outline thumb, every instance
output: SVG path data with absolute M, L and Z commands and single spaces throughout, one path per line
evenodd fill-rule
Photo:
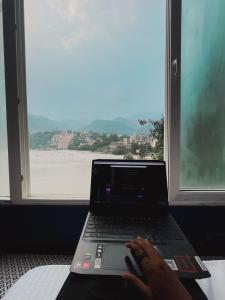
M 128 272 L 125 272 L 121 274 L 122 278 L 131 283 L 138 288 L 147 299 L 153 299 L 153 295 L 151 290 L 149 286 L 147 286 L 144 282 L 134 275 Z

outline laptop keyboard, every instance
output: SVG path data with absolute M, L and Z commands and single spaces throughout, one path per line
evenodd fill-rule
M 175 224 L 170 218 L 166 218 L 162 220 L 149 218 L 130 218 L 112 217 L 94 216 L 90 216 L 83 236 L 84 239 L 99 240 L 115 240 L 119 241 L 121 240 L 125 241 L 133 239 L 139 236 L 146 238 L 153 244 L 164 244 L 169 242 L 172 240 L 184 240 L 183 236 Z

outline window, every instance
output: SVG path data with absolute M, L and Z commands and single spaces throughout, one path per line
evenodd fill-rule
M 92 159 L 103 158 L 153 158 L 160 152 L 163 156 L 163 134 L 160 145 L 156 145 L 158 140 L 149 134 L 150 125 L 148 120 L 159 121 L 163 130 L 163 122 L 165 95 L 166 1 L 141 1 L 137 0 L 127 1 L 114 0 L 106 1 L 88 1 L 78 0 L 68 1 L 24 0 L 24 11 L 26 83 L 28 114 L 30 183 L 30 197 L 70 197 L 80 199 L 89 197 Z
M 2 12 L 2 1 L 0 1 L 0 180 L 0 197 L 10 196 L 9 195 L 9 182 L 8 159 L 8 151 L 7 132 L 6 113 L 5 82 L 5 76 L 4 59 L 3 36 Z
M 173 77 L 173 80 L 180 84 L 180 95 L 175 95 L 171 100 L 174 107 L 172 114 L 173 118 L 177 120 L 174 132 L 171 131 L 171 136 L 175 141 L 174 145 L 171 145 L 171 151 L 177 154 L 171 161 L 172 198 L 176 200 L 196 201 L 206 203 L 207 200 L 214 201 L 219 201 L 224 200 L 225 179 L 225 142 L 224 138 L 225 118 L 225 54 L 225 37 L 224 22 L 225 4 L 218 0 L 213 2 L 206 0 L 197 1 L 183 0 L 182 3 L 181 15 L 177 14 L 177 21 L 181 16 L 181 51 L 179 54 L 179 48 L 173 59 L 174 66 L 176 66 L 178 74 L 177 78 Z
M 14 1 L 3 1 L 3 18 L 5 61 L 5 93 L 4 88 L 4 68 L 1 66 L 1 119 L 0 128 L 3 132 L 0 142 L 1 166 L 5 167 L 6 181 L 4 195 L 9 194 L 9 184 L 11 200 L 16 201 L 30 198 L 51 199 L 89 199 L 91 159 L 111 157 L 120 158 L 156 158 L 163 155 L 163 117 L 165 117 L 165 158 L 168 163 L 169 194 L 171 203 L 220 203 L 225 200 L 223 176 L 224 172 L 224 140 L 223 136 L 224 120 L 224 71 L 225 33 L 223 29 L 223 17 L 225 6 L 218 0 L 213 2 L 206 0 L 193 1 L 183 0 L 153 1 L 123 0 L 97 1 L 67 0 L 63 1 L 49 0 L 16 0 L 14 8 Z M 5 105 L 7 109 L 7 132 Z M 166 102 L 164 115 L 164 101 L 166 97 Z

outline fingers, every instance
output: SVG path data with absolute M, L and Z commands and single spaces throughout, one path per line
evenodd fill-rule
M 131 250 L 131 252 L 135 259 L 137 263 L 140 267 L 147 281 L 148 282 L 149 282 L 151 273 L 152 273 L 152 268 L 151 264 L 150 259 L 147 255 L 147 253 L 145 257 L 144 257 L 140 259 L 139 256 L 140 254 L 144 252 L 142 247 L 137 243 L 134 242 L 136 241 L 131 241 L 131 242 L 127 244 L 127 248 L 128 246 Z
M 144 250 L 144 251 L 149 258 L 158 257 L 159 257 L 159 255 L 157 251 L 155 249 L 150 243 L 150 242 L 140 237 L 136 238 L 138 239 L 133 240 L 128 243 L 127 242 L 127 247 L 133 249 L 135 251 L 140 251 L 140 249 Z
M 144 249 L 146 251 L 152 256 L 152 255 L 159 256 L 159 254 L 152 244 L 147 240 L 142 238 L 143 237 L 139 237 L 138 236 L 137 241 Z
M 139 278 L 132 274 L 127 272 L 121 274 L 122 278 L 136 286 L 143 294 L 146 298 L 151 299 L 153 299 L 153 295 L 151 290 L 149 286 L 148 286 L 139 279 Z
M 155 271 L 155 266 L 160 263 L 161 264 L 162 259 L 158 253 L 155 249 L 148 241 L 140 237 L 127 243 L 127 247 L 131 249 L 131 253 L 132 253 L 135 259 L 141 268 L 142 271 L 145 277 L 147 282 L 150 282 L 150 279 L 152 275 Z M 142 253 L 146 254 L 146 256 L 140 259 L 139 258 L 140 254 L 144 254 Z

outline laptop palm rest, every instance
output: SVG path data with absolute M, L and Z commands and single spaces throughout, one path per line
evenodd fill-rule
M 102 266 L 104 270 L 117 270 L 134 272 L 139 275 L 141 275 L 141 273 L 133 257 L 130 252 L 130 250 L 123 244 L 105 244 L 104 247 L 103 257 Z M 127 259 L 126 257 L 129 257 L 128 261 L 130 261 L 130 264 L 126 263 Z

